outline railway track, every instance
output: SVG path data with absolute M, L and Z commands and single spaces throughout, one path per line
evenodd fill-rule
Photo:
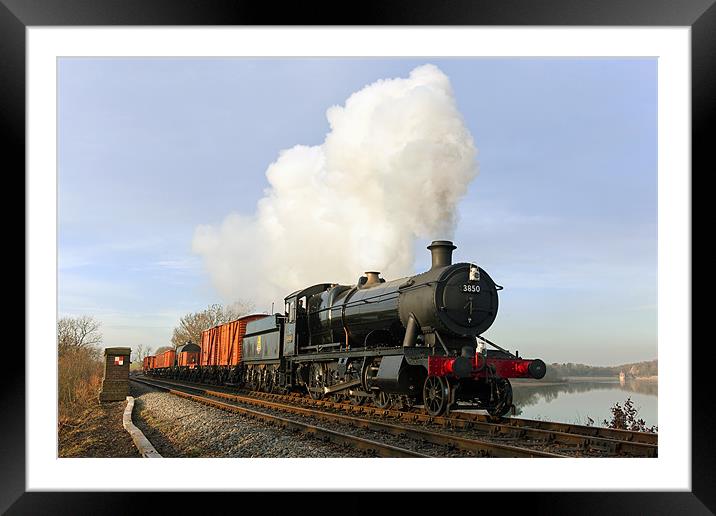
M 587 452 L 591 450 L 593 456 L 606 456 L 656 457 L 658 453 L 658 435 L 653 433 L 636 432 L 597 427 L 515 418 L 495 418 L 482 414 L 454 411 L 447 416 L 433 417 L 416 410 L 409 411 L 390 409 L 382 409 L 374 406 L 356 405 L 328 400 L 315 400 L 301 395 L 288 395 L 296 402 L 376 417 L 395 419 L 410 423 L 419 423 L 453 429 L 473 429 L 482 431 L 490 435 L 518 438 L 525 438 L 561 446 L 571 447 L 578 451 Z M 283 398 L 287 396 L 267 393 L 252 393 L 258 397 L 266 397 L 270 399 Z
M 612 457 L 616 456 L 637 457 L 656 457 L 658 453 L 658 434 L 647 433 L 571 424 L 515 418 L 493 418 L 489 416 L 472 412 L 452 412 L 446 416 L 432 417 L 416 410 L 409 411 L 354 404 L 324 399 L 316 400 L 304 395 L 294 393 L 288 394 L 263 393 L 252 391 L 245 396 L 282 403 L 299 404 L 305 407 L 310 407 L 402 422 L 413 425 L 418 424 L 440 427 L 451 430 L 472 430 L 483 434 L 487 437 L 508 440 L 524 440 L 533 441 L 543 448 L 552 448 L 559 453 L 575 456 Z M 207 386 L 203 384 L 170 381 L 162 379 L 165 383 L 187 386 L 206 391 Z M 236 391 L 219 387 L 212 387 L 212 392 L 220 392 L 236 395 Z
M 291 403 L 273 401 L 254 396 L 239 395 L 224 391 L 208 390 L 203 386 L 198 386 L 164 380 L 139 378 L 134 377 L 133 380 L 164 390 L 173 394 L 222 409 L 241 413 L 273 422 L 285 427 L 299 429 L 342 444 L 348 444 L 384 457 L 432 457 L 461 456 L 518 457 L 537 457 L 554 458 L 567 456 L 537 449 L 498 442 L 464 437 L 403 425 L 320 410 Z M 318 419 L 350 429 L 346 432 L 333 430 L 307 423 L 305 419 Z M 356 429 L 372 432 L 376 437 L 368 439 L 353 435 Z M 401 443 L 412 443 L 411 448 L 385 443 L 386 436 Z M 289 419 L 276 413 L 289 413 L 295 418 Z M 296 416 L 305 421 L 296 421 Z
M 131 381 L 139 382 L 183 398 L 224 410 L 263 420 L 281 427 L 302 432 L 338 444 L 347 445 L 363 451 L 371 453 L 381 457 L 420 457 L 424 458 L 429 456 L 417 452 L 383 443 L 370 440 L 282 417 L 276 415 L 250 409 L 233 404 L 220 401 L 205 395 L 193 394 L 187 391 L 193 388 L 187 387 L 176 389 L 163 385 L 161 381 L 131 378 Z

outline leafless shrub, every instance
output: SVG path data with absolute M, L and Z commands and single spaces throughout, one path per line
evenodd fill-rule
M 58 322 L 58 393 L 59 425 L 70 424 L 78 418 L 89 404 L 97 401 L 97 396 L 100 388 L 102 375 L 102 354 L 97 346 L 102 340 L 102 336 L 99 331 L 100 323 L 91 317 L 87 316 L 61 318 Z
M 58 368 L 58 389 L 59 421 L 60 425 L 75 420 L 89 404 L 97 402 L 97 396 L 101 386 L 102 370 L 102 362 L 97 349 L 80 349 L 69 350 L 59 357 Z
M 624 408 L 617 401 L 611 409 L 612 417 L 611 421 L 603 420 L 603 424 L 609 428 L 643 432 L 658 433 L 658 426 L 647 427 L 645 421 L 638 417 L 638 411 L 634 406 L 632 401 L 629 396 L 624 403 Z

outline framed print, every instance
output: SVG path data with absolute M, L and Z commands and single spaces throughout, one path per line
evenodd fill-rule
M 710 0 L 658 4 L 553 2 L 547 5 L 459 2 L 443 5 L 368 4 L 344 20 L 328 5 L 317 20 L 292 5 L 281 11 L 246 3 L 153 2 L 133 4 L 1 0 L 0 11 L 3 82 L 2 107 L 8 153 L 26 173 L 26 337 L 24 358 L 13 358 L 5 379 L 2 506 L 9 513 L 128 511 L 127 495 L 176 507 L 219 491 L 258 492 L 255 504 L 269 501 L 273 491 L 287 491 L 310 504 L 307 491 L 335 491 L 347 506 L 361 504 L 367 492 L 400 491 L 413 503 L 458 492 L 478 496 L 533 507 L 544 513 L 709 513 L 714 511 L 711 424 L 704 343 L 692 338 L 691 266 L 691 170 L 711 164 L 705 130 L 713 110 L 716 9 Z M 62 399 L 66 370 L 81 368 L 80 354 L 62 355 L 63 328 L 76 337 L 82 314 L 104 325 L 94 365 L 99 400 L 118 403 L 111 417 L 121 421 L 125 395 L 133 394 L 143 412 L 152 407 L 136 388 L 137 382 L 178 382 L 247 387 L 270 396 L 300 390 L 317 404 L 336 403 L 423 414 L 431 420 L 480 411 L 470 424 L 497 425 L 503 416 L 532 421 L 531 439 L 547 434 L 548 421 L 566 436 L 571 423 L 616 450 L 640 449 L 640 435 L 659 430 L 652 456 L 566 449 L 558 442 L 532 449 L 532 456 L 567 455 L 545 460 L 492 452 L 432 456 L 422 447 L 409 448 L 414 460 L 370 457 L 340 449 L 328 432 L 318 442 L 335 453 L 315 452 L 297 436 L 280 441 L 278 428 L 255 433 L 252 452 L 243 451 L 230 430 L 205 447 L 198 432 L 189 446 L 173 438 L 178 420 L 195 418 L 177 401 L 162 424 L 146 415 L 133 423 L 164 458 L 150 462 L 129 433 L 87 447 L 91 435 L 70 431 L 73 395 Z M 191 315 L 220 298 L 225 304 L 198 329 L 190 325 Z M 423 300 L 409 290 L 425 286 L 434 296 Z M 620 445 L 609 427 L 631 433 Z M 214 410 L 229 399 L 212 390 Z M 524 379 L 545 379 L 541 392 Z M 634 399 L 640 416 L 629 416 Z

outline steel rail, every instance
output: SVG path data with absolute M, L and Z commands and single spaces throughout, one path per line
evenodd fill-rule
M 129 379 L 164 391 L 171 394 L 223 410 L 237 413 L 269 422 L 288 429 L 297 430 L 337 444 L 348 445 L 363 451 L 368 451 L 382 457 L 407 457 L 430 458 L 430 456 L 409 450 L 343 433 L 270 414 L 211 399 L 207 397 L 194 394 L 160 385 L 154 382 L 135 378 Z M 188 389 L 194 389 L 191 387 L 184 387 Z
M 454 411 L 444 416 L 432 416 L 416 411 L 405 411 L 388 408 L 380 408 L 368 405 L 355 405 L 348 403 L 323 399 L 316 400 L 299 393 L 281 394 L 250 391 L 251 396 L 277 401 L 299 402 L 305 405 L 344 411 L 350 413 L 396 419 L 411 423 L 422 423 L 451 428 L 477 429 L 490 435 L 517 438 L 529 438 L 537 441 L 575 447 L 583 450 L 592 449 L 611 455 L 625 455 L 635 457 L 656 457 L 658 453 L 658 434 L 553 422 L 514 418 L 496 418 L 481 414 Z M 199 390 L 206 390 L 207 384 L 189 383 Z M 163 382 L 187 386 L 189 384 L 162 379 Z
M 499 418 L 497 422 L 515 427 L 540 429 L 545 430 L 553 430 L 562 432 L 607 439 L 656 446 L 658 443 L 658 433 L 642 432 L 607 428 L 565 423 L 535 420 L 520 418 Z M 473 421 L 492 421 L 489 417 L 482 414 L 473 414 L 462 412 L 454 412 L 453 415 L 458 418 Z
M 475 439 L 466 438 L 450 434 L 439 433 L 417 428 L 407 427 L 385 422 L 326 412 L 280 403 L 259 398 L 188 386 L 183 387 L 198 391 L 208 396 L 226 399 L 255 406 L 265 407 L 311 417 L 317 417 L 324 420 L 351 425 L 427 442 L 449 448 L 472 452 L 482 456 L 518 458 L 557 458 L 566 457 L 565 455 L 516 446 Z
M 465 428 L 471 423 L 475 426 L 483 424 L 506 427 L 502 432 L 521 429 L 529 432 L 533 430 L 551 433 L 569 440 L 565 433 L 574 436 L 573 444 L 579 439 L 586 443 L 590 442 L 607 447 L 624 447 L 624 451 L 646 457 L 656 456 L 658 448 L 658 434 L 617 429 L 517 418 L 496 418 L 482 414 L 451 411 L 447 416 L 432 416 L 416 411 L 405 411 L 387 408 L 383 409 L 367 405 L 356 405 L 328 400 L 315 400 L 302 395 L 293 394 L 285 395 L 252 391 L 253 395 L 260 397 L 282 397 L 289 396 L 295 400 L 305 400 L 306 404 L 331 405 L 347 411 L 373 415 L 393 417 L 413 421 L 430 423 L 448 427 Z M 591 441 L 584 440 L 589 437 Z

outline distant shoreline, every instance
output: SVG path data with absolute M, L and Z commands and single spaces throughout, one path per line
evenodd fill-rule
M 561 385 L 570 383 L 589 382 L 620 383 L 620 380 L 618 376 L 570 376 L 565 378 L 550 380 L 544 382 L 537 380 L 527 378 L 523 379 L 517 378 L 511 380 L 512 383 L 525 386 L 530 385 L 538 386 Z M 658 375 L 653 376 L 643 377 L 635 377 L 627 378 L 626 381 L 635 381 L 658 382 Z
M 620 378 L 617 376 L 568 376 L 564 378 L 567 381 L 581 381 L 594 380 L 598 381 L 613 380 L 620 381 Z M 631 380 L 646 381 L 657 381 L 659 376 L 655 375 L 654 376 L 636 377 L 626 377 L 625 380 L 627 381 Z
M 560 382 L 567 381 L 580 382 L 592 380 L 597 382 L 618 380 L 620 376 L 630 381 L 658 381 L 658 358 L 650 361 L 630 363 L 612 366 L 599 366 L 576 363 L 557 363 L 547 364 L 546 382 Z

